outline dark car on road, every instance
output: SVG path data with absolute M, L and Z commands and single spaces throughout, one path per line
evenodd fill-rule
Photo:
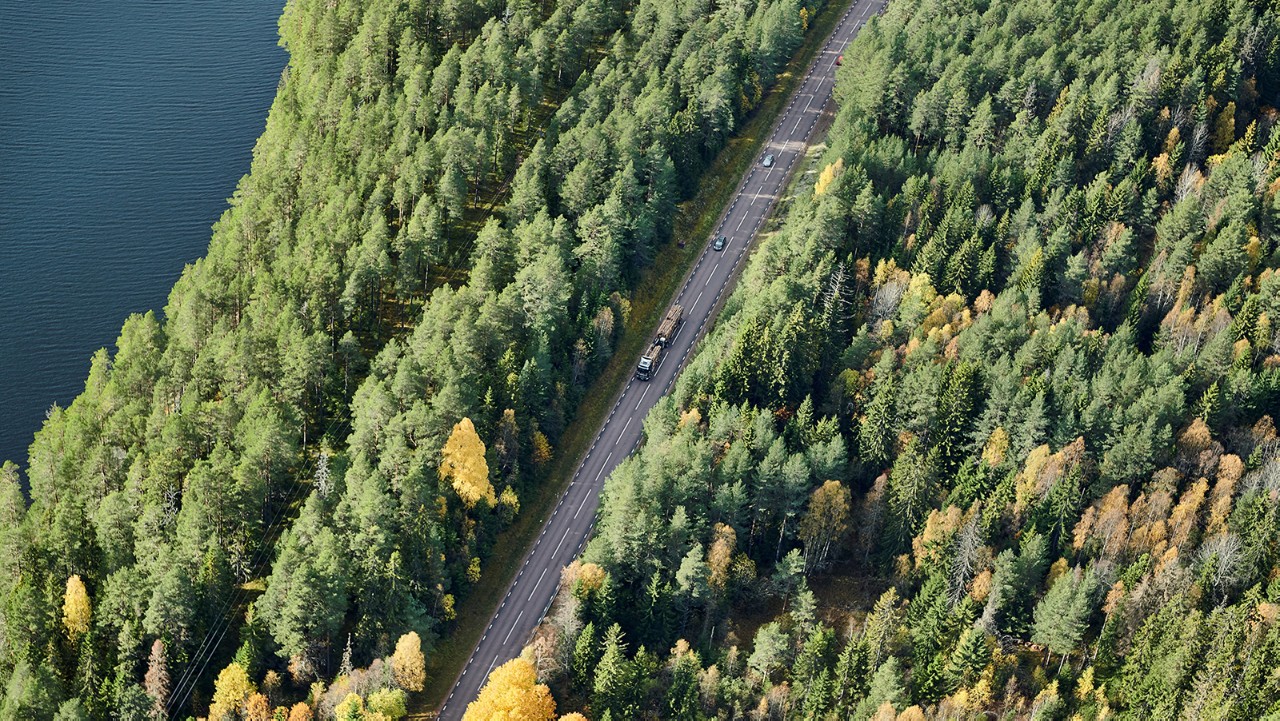
M 727 243 L 727 239 L 724 235 L 720 235 L 713 241 L 712 247 L 714 251 L 722 251 L 725 247 Z

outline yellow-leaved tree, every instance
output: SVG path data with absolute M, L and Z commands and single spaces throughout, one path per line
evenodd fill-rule
M 366 716 L 364 701 L 362 697 L 351 691 L 334 709 L 334 718 L 340 721 L 346 721 L 349 719 L 362 719 Z
M 843 172 L 844 166 L 843 158 L 839 158 L 835 162 L 828 165 L 821 171 L 818 181 L 815 184 L 815 195 L 821 195 L 827 192 L 827 191 L 836 178 Z
M 483 497 L 492 507 L 496 502 L 495 491 L 490 482 L 484 444 L 480 439 L 471 420 L 464 417 L 454 427 L 441 452 L 442 457 L 439 471 L 441 478 L 451 480 L 453 487 L 467 508 L 472 508 Z
M 69 638 L 74 642 L 82 635 L 89 630 L 91 615 L 91 606 L 85 585 L 79 575 L 72 575 L 67 580 L 64 598 L 63 613 L 63 623 Z
M 512 660 L 495 669 L 477 698 L 467 708 L 462 721 L 491 721 L 497 719 L 508 721 L 550 721 L 555 718 L 555 702 L 547 685 L 537 683 L 535 665 L 529 660 L 521 657 Z
M 256 688 L 250 680 L 244 667 L 237 663 L 233 662 L 222 670 L 215 681 L 213 697 L 208 716 L 209 721 L 217 721 L 238 715 L 249 697 L 256 693 Z
M 421 640 L 417 633 L 411 631 L 401 636 L 397 642 L 391 661 L 393 675 L 397 684 L 406 691 L 421 692 L 425 681 L 425 659 L 421 647 Z
M 839 481 L 828 480 L 811 495 L 808 511 L 801 519 L 799 530 L 805 545 L 805 559 L 807 565 L 821 567 L 825 564 L 834 547 L 838 546 L 848 530 L 848 522 L 851 511 L 851 494 Z

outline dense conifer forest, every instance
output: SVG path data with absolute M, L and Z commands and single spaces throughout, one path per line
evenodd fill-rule
M 31 447 L 27 468 L 5 463 L 0 476 L 0 718 L 399 718 L 422 677 L 434 640 L 447 633 L 501 530 L 519 514 L 521 496 L 537 491 L 567 422 L 619 339 L 632 286 L 670 241 L 675 204 L 692 196 L 705 170 L 799 46 L 821 0 L 753 0 L 729 4 L 690 0 L 371 0 L 361 3 L 289 0 L 279 24 L 290 59 L 252 162 L 202 259 L 185 269 L 163 312 L 129 317 L 114 351 L 95 354 L 83 393 L 67 408 L 53 408 Z
M 483 719 L 515 698 L 547 719 L 556 708 L 596 719 L 1280 719 L 1280 252 L 1280 40 L 1275 2 L 1167 0 L 893 0 L 845 51 L 830 139 L 775 232 L 764 237 L 714 330 L 646 422 L 646 444 L 608 480 L 595 537 L 569 572 L 558 605 L 522 658 L 496 672 L 470 718 Z
M 566 575 L 562 598 L 524 657 L 494 671 L 470 718 L 519 709 L 523 718 L 662 719 L 1280 719 L 1280 165 L 1280 9 L 1273 0 L 894 0 L 845 51 L 828 145 L 756 252 L 712 332 L 645 425 L 647 443 L 608 480 L 595 537 Z M 291 59 L 247 174 L 202 259 L 185 270 L 164 311 L 127 320 L 114 352 L 95 355 L 83 393 L 37 433 L 26 468 L 0 467 L 0 718 L 396 719 L 405 715 L 437 638 L 449 632 L 497 537 L 539 485 L 575 408 L 614 350 L 636 281 L 670 241 L 672 214 L 802 41 L 817 0 L 289 1 L 279 29 Z

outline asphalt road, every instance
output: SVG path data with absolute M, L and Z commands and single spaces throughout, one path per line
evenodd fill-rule
M 867 19 L 884 7 L 885 0 L 855 0 L 813 61 L 804 80 L 774 126 L 769 140 L 741 185 L 674 302 L 684 305 L 685 320 L 651 381 L 629 380 L 569 485 L 528 554 L 440 711 L 441 720 L 461 719 L 468 703 L 475 698 L 492 669 L 518 655 L 556 596 L 562 569 L 578 555 L 590 535 L 604 479 L 641 441 L 643 419 L 659 397 L 669 389 L 695 343 L 712 318 L 722 295 L 732 287 L 735 271 L 786 184 L 795 163 L 801 158 L 833 90 L 836 59 Z M 710 246 L 715 235 L 725 235 L 729 240 L 723 251 L 713 251 Z M 761 160 L 766 153 L 774 155 L 773 167 L 763 167 Z

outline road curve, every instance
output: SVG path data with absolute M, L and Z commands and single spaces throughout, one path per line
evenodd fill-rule
M 723 251 L 711 251 L 709 238 L 698 261 L 674 302 L 684 305 L 686 319 L 650 382 L 629 380 L 570 483 L 525 559 L 438 714 L 441 720 L 459 720 L 495 667 L 517 656 L 549 608 L 557 592 L 562 569 L 578 555 L 590 535 L 604 479 L 642 440 L 642 421 L 659 397 L 669 389 L 682 365 L 712 317 L 720 298 L 733 285 L 734 273 L 787 182 L 790 172 L 807 147 L 817 122 L 830 101 L 837 58 L 864 23 L 884 6 L 886 0 L 854 0 L 811 64 L 804 79 L 775 124 L 761 155 L 774 154 L 774 166 L 765 169 L 757 157 L 712 236 L 724 234 L 729 240 Z

